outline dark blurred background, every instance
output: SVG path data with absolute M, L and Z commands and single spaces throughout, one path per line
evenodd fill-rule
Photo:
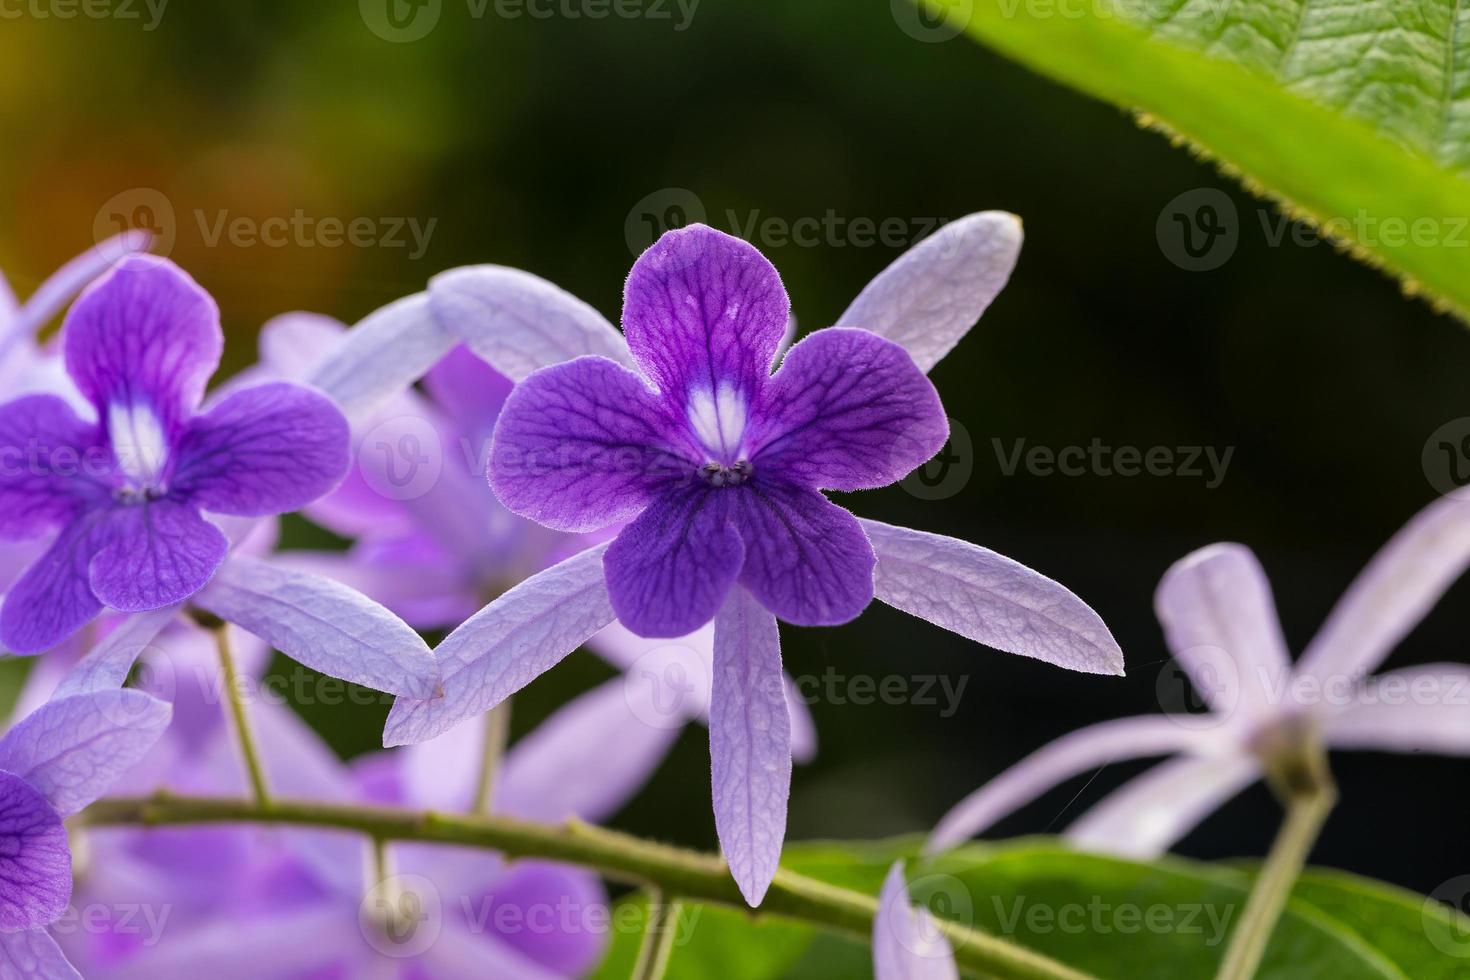
M 1271 572 L 1288 637 L 1298 652 L 1370 554 L 1436 493 L 1420 459 L 1432 432 L 1462 416 L 1470 340 L 1463 325 L 1402 296 L 1393 282 L 1322 245 L 1295 245 L 1274 211 L 1123 114 L 1037 78 L 960 37 L 935 44 L 904 30 L 887 3 L 702 1 L 693 9 L 647 0 L 639 17 L 534 16 L 519 5 L 444 0 L 431 30 L 393 28 L 373 3 L 168 4 L 161 12 L 118 2 L 107 17 L 5 16 L 0 43 L 0 264 L 22 295 L 59 263 L 126 222 L 157 226 L 173 256 L 221 301 L 228 333 L 227 368 L 248 365 L 262 321 L 297 307 L 355 320 L 448 267 L 486 260 L 523 267 L 560 283 L 616 320 L 621 285 L 646 224 L 702 206 L 707 222 L 736 233 L 768 217 L 785 224 L 834 216 L 815 242 L 752 234 L 784 275 L 804 329 L 829 324 L 905 242 L 870 243 L 858 219 L 900 227 L 906 243 L 940 220 L 995 207 L 1024 216 L 1027 240 L 1016 275 L 975 332 L 933 374 L 974 449 L 935 501 L 892 489 L 845 500 L 858 513 L 963 537 L 1012 556 L 1062 581 L 1100 610 L 1129 656 L 1127 679 L 1081 676 L 979 647 L 877 605 L 846 629 L 783 631 L 792 674 L 968 678 L 957 713 L 942 718 L 941 705 L 816 702 L 822 756 L 795 776 L 791 837 L 858 837 L 924 830 L 965 793 L 1044 742 L 1086 722 L 1159 709 L 1159 675 L 1167 660 L 1150 601 L 1163 569 L 1193 548 L 1224 539 L 1249 543 Z M 1334 762 L 1344 795 L 1315 859 L 1427 891 L 1470 868 L 1464 760 L 1341 754 Z M 1112 447 L 1209 447 L 1234 453 L 1218 487 L 1197 476 L 1006 475 L 995 446 L 1087 446 L 1094 438 Z M 694 728 L 619 825 L 694 845 L 714 846 L 704 731 Z M 1278 816 L 1268 793 L 1255 787 L 1186 839 L 1184 853 L 1211 858 L 1265 853 Z M 297 215 L 370 221 L 374 243 L 326 247 L 306 234 L 279 247 L 233 236 L 221 222 Z M 1197 272 L 1168 233 L 1171 201 L 1202 188 L 1222 188 L 1232 208 L 1199 193 L 1234 231 Z M 1120 764 L 1064 787 L 1000 826 L 1004 834 L 1054 830 L 1141 766 Z M 1389 664 L 1465 659 L 1468 587 L 1459 584 Z M 517 698 L 517 732 L 610 671 L 581 653 Z M 348 756 L 375 746 L 383 710 L 342 705 L 309 717 Z M 297 520 L 290 541 L 318 540 Z

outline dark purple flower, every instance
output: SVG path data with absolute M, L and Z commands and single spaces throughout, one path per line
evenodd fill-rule
M 737 582 L 782 620 L 803 625 L 831 625 L 854 619 L 873 598 L 874 552 L 856 518 L 820 493 L 882 487 L 900 479 L 943 447 L 949 427 L 934 388 L 903 347 L 865 331 L 841 327 L 818 331 L 792 348 L 772 375 L 776 354 L 791 311 L 776 269 L 751 245 L 702 225 L 667 234 L 636 262 L 626 287 L 623 330 L 641 375 L 605 358 L 588 356 L 535 372 L 511 395 L 497 425 L 490 467 L 491 484 L 509 509 L 562 531 L 587 531 L 631 519 L 604 556 L 608 588 L 618 620 L 639 635 L 675 638 L 712 620 Z
M 148 256 L 132 256 L 84 292 L 68 313 L 63 330 L 65 368 L 96 416 L 84 419 L 60 396 L 33 394 L 0 407 L 0 538 L 21 539 L 56 531 L 51 546 L 10 589 L 0 613 L 0 641 L 15 652 L 38 652 L 63 640 L 107 606 L 127 612 L 154 609 L 184 600 L 208 582 L 228 550 L 226 536 L 200 512 L 260 517 L 295 510 L 331 489 L 347 470 L 348 424 L 330 399 L 305 387 L 277 382 L 237 391 L 199 413 L 206 383 L 218 364 L 223 342 L 217 309 L 211 298 L 172 262 Z

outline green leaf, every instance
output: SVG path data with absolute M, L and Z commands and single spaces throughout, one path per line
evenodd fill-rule
M 1255 192 L 1276 199 L 1292 216 L 1311 221 L 1355 255 L 1400 275 L 1408 292 L 1420 291 L 1465 316 L 1470 309 L 1470 29 L 1470 6 L 1454 0 L 1124 0 L 927 0 L 979 41 L 1049 77 L 1132 111 L 1220 163 Z M 934 36 L 932 29 L 913 29 L 916 36 Z
M 674 950 L 666 976 L 667 980 L 707 980 L 713 976 L 733 980 L 768 980 L 785 976 L 811 943 L 816 934 L 808 927 L 708 905 L 683 905 L 677 927 Z M 640 892 L 623 899 L 613 920 L 619 924 L 608 954 L 591 980 L 625 980 L 633 973 L 647 912 L 647 897 Z

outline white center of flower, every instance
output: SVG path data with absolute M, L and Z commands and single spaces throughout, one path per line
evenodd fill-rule
M 707 388 L 694 389 L 691 393 L 688 408 L 688 416 L 694 433 L 710 457 L 700 471 L 705 480 L 716 487 L 744 483 L 751 473 L 751 464 L 744 458 L 742 443 L 747 421 L 747 410 L 744 397 L 734 385 L 722 382 L 713 392 Z
M 143 404 L 110 403 L 107 416 L 108 434 L 117 463 L 127 482 L 126 490 L 148 496 L 157 496 L 162 490 L 162 479 L 168 455 L 168 443 L 161 421 L 151 408 Z

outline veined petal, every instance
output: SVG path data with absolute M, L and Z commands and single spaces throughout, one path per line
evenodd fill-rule
M 879 910 L 874 922 L 873 951 L 875 980 L 958 980 L 958 970 L 952 947 L 927 910 L 911 907 L 902 862 L 894 864 L 886 878 L 879 899 Z
M 449 270 L 430 279 L 429 292 L 435 316 L 496 370 L 514 381 L 521 381 L 539 369 L 589 354 L 604 357 L 628 366 L 632 364 L 625 341 L 613 325 L 588 304 L 542 278 L 520 270 L 494 265 L 479 265 Z
M 0 541 L 39 537 L 72 519 L 85 505 L 107 499 L 111 460 L 98 425 L 80 419 L 64 400 L 54 395 L 35 394 L 0 405 Z
M 759 906 L 777 870 L 785 834 L 791 774 L 790 730 L 781 675 L 779 636 L 775 618 L 746 589 L 735 588 L 715 620 L 715 657 L 710 739 L 714 811 L 721 848 L 744 898 L 753 907 Z
M 398 698 L 390 712 L 384 734 L 384 745 L 390 746 L 427 741 L 490 709 L 554 666 L 614 618 L 602 569 L 605 544 L 588 549 L 520 583 L 466 621 L 440 644 L 435 653 L 440 665 L 443 695 L 430 699 Z
M 1081 728 L 1058 738 L 1001 773 L 953 807 L 936 826 L 924 848 L 927 854 L 942 851 L 964 842 L 1067 779 L 1120 760 L 1163 755 L 1210 745 L 1210 730 L 1189 729 L 1164 716 L 1141 716 L 1113 720 Z
M 653 497 L 655 489 L 693 471 L 693 465 L 678 458 L 669 442 L 670 422 L 653 394 L 629 370 L 601 357 L 585 357 L 538 371 L 519 385 L 508 399 L 495 428 L 489 474 L 490 483 L 502 503 L 514 513 L 562 531 L 592 531 L 636 516 Z
M 815 332 L 795 345 L 786 355 L 779 370 L 762 391 L 746 435 L 757 473 L 774 473 L 798 486 L 847 491 L 875 488 L 896 482 L 938 452 L 948 438 L 948 423 L 937 392 L 902 347 L 865 331 L 833 327 Z
M 120 776 L 142 760 L 166 728 L 172 713 L 169 704 L 136 690 L 114 690 L 65 697 L 51 701 L 15 725 L 0 740 L 0 769 L 23 779 L 46 798 L 58 813 L 68 817 L 102 795 Z
M 128 616 L 64 675 L 51 696 L 58 699 L 75 695 L 120 689 L 126 681 L 134 665 L 143 654 L 154 648 L 154 640 L 181 610 L 181 606 L 166 606 L 158 609 Z
M 1110 632 L 1096 612 L 1063 586 L 1019 563 L 978 546 L 956 539 L 860 518 L 860 522 L 879 559 L 875 574 L 875 595 L 880 601 L 979 643 L 1081 672 L 1123 675 L 1124 656 Z
M 1088 810 L 1069 827 L 1065 837 L 1079 847 L 1141 859 L 1160 856 L 1210 814 L 1261 776 L 1258 762 L 1249 755 L 1225 754 L 1199 757 L 1188 756 L 1167 760 L 1128 782 Z
M 349 428 L 342 413 L 326 396 L 296 384 L 277 381 L 237 391 L 189 423 L 176 449 L 176 461 L 171 483 L 171 491 L 204 509 L 239 516 L 265 516 L 297 510 L 327 493 L 342 480 L 348 468 Z
M 1155 596 L 1155 610 L 1164 629 L 1167 645 L 1213 712 L 1229 718 L 1238 706 L 1251 715 L 1268 709 L 1272 691 L 1280 690 L 1292 668 L 1267 577 L 1251 550 L 1239 544 L 1217 544 L 1198 550 L 1172 566 L 1163 577 Z
M 964 337 L 1005 285 L 1017 261 L 1023 236 L 1020 218 L 1006 212 L 990 211 L 970 215 L 952 222 L 914 246 L 870 282 L 836 324 L 872 331 L 905 347 L 922 370 L 929 371 Z
M 621 531 L 606 552 L 605 564 L 608 592 L 619 621 L 637 635 L 649 637 L 679 637 L 691 632 L 713 619 L 741 570 L 745 550 L 730 514 L 737 490 L 717 489 L 693 481 L 681 483 L 650 504 L 641 515 Z
M 710 398 L 727 385 L 750 401 L 768 377 L 790 314 L 789 300 L 776 270 L 753 245 L 698 223 L 666 233 L 637 259 L 626 284 L 623 315 L 624 333 L 634 360 L 676 411 L 686 410 L 697 392 Z
M 348 332 L 341 344 L 310 371 L 305 380 L 335 400 L 350 420 L 362 421 L 376 408 L 411 386 L 458 343 L 459 338 L 434 318 L 427 293 L 418 293 L 390 304 L 368 315 Z
M 854 620 L 873 599 L 875 556 L 861 525 L 852 514 L 815 491 L 763 480 L 758 476 L 745 486 L 716 492 L 734 495 L 738 509 L 734 518 L 744 543 L 745 559 L 738 580 L 780 619 L 800 626 L 835 625 Z
M 175 603 L 192 596 L 208 582 L 228 552 L 228 540 L 219 528 L 203 518 L 193 506 L 168 497 L 143 503 L 115 507 L 109 511 L 99 532 L 97 550 L 88 567 L 88 581 L 95 596 L 106 605 L 128 612 L 144 611 Z
M 198 406 L 208 380 L 218 366 L 223 343 L 218 309 L 213 299 L 181 269 L 166 259 L 134 254 L 118 262 L 109 273 L 85 290 L 68 312 L 63 327 L 64 358 L 70 375 L 104 420 L 112 410 L 145 410 L 155 417 L 170 442 Z
M 1298 669 L 1325 680 L 1365 676 L 1379 666 L 1401 639 L 1428 613 L 1451 583 L 1461 575 L 1470 561 L 1470 500 L 1451 496 L 1439 499 L 1418 513 L 1378 552 L 1350 586 L 1299 660 Z
M 57 645 L 98 614 L 103 607 L 89 584 L 88 567 L 101 544 L 106 523 L 106 512 L 85 512 L 62 529 L 47 549 L 8 590 L 0 610 L 0 643 L 15 653 L 37 653 Z
M 67 837 L 61 818 L 42 795 L 17 775 L 0 770 L 0 878 L 7 886 L 0 890 L 0 935 L 44 925 L 60 917 L 66 909 L 71 892 L 71 861 Z
M 195 597 L 196 605 L 251 632 L 299 662 L 331 676 L 397 695 L 422 697 L 435 692 L 439 672 L 433 655 L 418 634 L 387 610 L 359 592 L 331 580 L 238 555 L 223 566 L 208 587 Z
M 1461 664 L 1427 664 L 1377 675 L 1362 683 L 1351 704 L 1323 719 L 1325 740 L 1334 748 L 1404 752 L 1430 752 L 1446 755 L 1470 755 L 1470 669 Z
M 33 335 L 48 322 L 85 286 L 105 272 L 120 259 L 129 254 L 146 251 L 154 237 L 148 231 L 134 229 L 106 239 L 69 261 L 40 284 L 20 308 L 14 326 L 16 332 L 28 336 Z
M 69 963 L 60 948 L 42 926 L 12 931 L 0 929 L 0 974 L 18 980 L 82 980 L 81 974 Z
M 512 747 L 506 758 L 496 797 L 496 812 L 543 822 L 558 822 L 572 817 L 598 823 L 613 815 L 649 781 L 680 734 L 680 728 L 648 724 L 629 701 L 629 690 L 621 678 L 607 682 L 569 702 Z

